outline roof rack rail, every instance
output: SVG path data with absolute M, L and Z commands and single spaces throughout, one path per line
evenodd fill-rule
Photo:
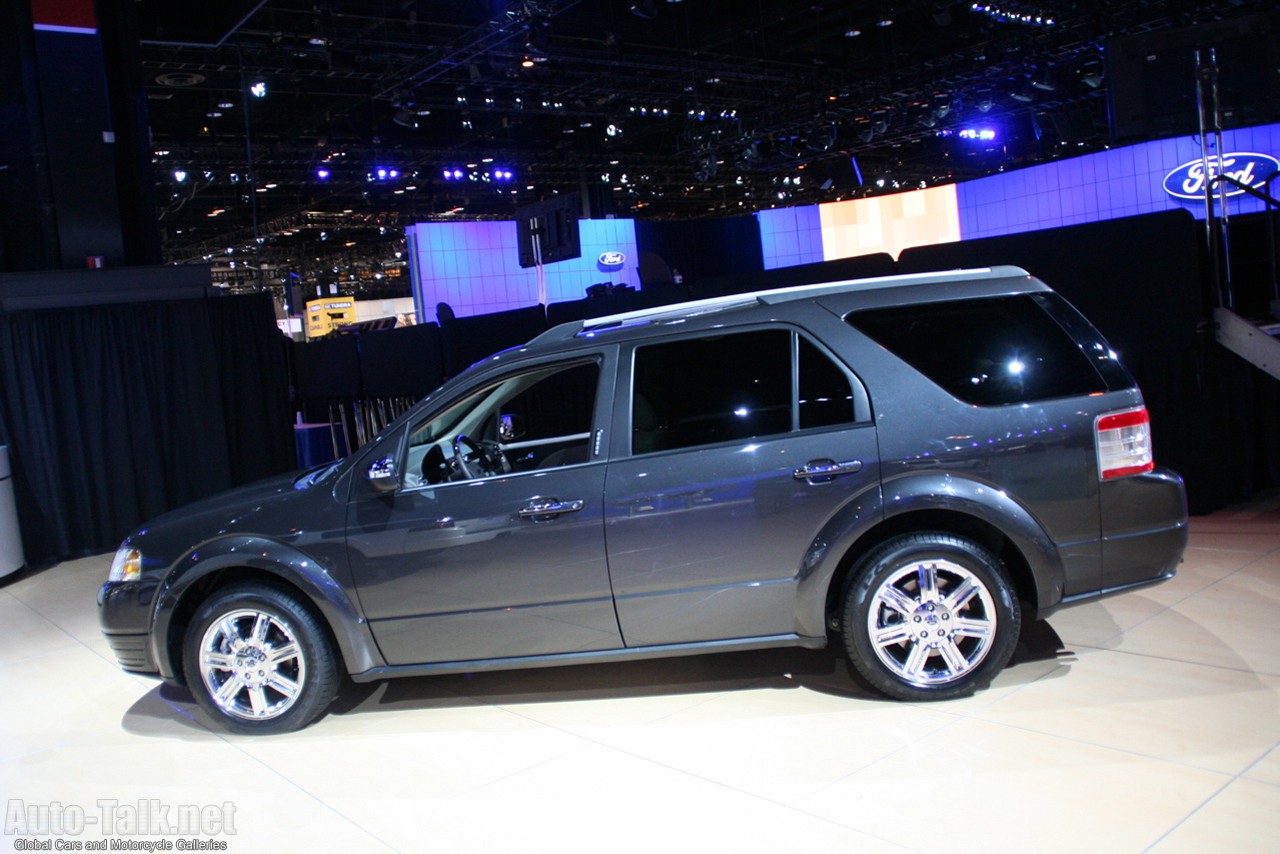
M 577 321 L 552 330 L 555 338 L 584 335 L 641 324 L 696 317 L 701 315 L 759 304 L 771 305 L 833 293 L 840 293 L 891 287 L 900 287 L 948 281 L 1000 277 L 1024 277 L 1030 274 L 1021 268 L 1010 266 L 989 267 L 847 280 L 764 290 L 671 304 Z

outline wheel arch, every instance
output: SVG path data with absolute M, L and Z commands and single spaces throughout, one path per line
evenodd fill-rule
M 821 583 L 821 621 L 827 632 L 834 627 L 832 617 L 838 617 L 843 592 L 861 557 L 897 535 L 933 530 L 973 540 L 1001 558 L 1012 577 L 1018 597 L 1034 611 L 1046 609 L 1061 601 L 1065 580 L 1064 568 L 1052 539 L 1028 509 L 991 484 L 948 474 L 909 476 L 883 484 L 882 516 L 875 520 L 863 515 L 859 523 L 836 534 L 826 533 L 828 564 L 805 580 L 806 585 Z
M 329 634 L 348 674 L 383 664 L 360 611 L 347 592 L 326 569 L 298 550 L 269 539 L 236 537 L 201 545 L 186 556 L 179 572 L 170 573 L 157 597 L 151 639 L 161 677 L 172 684 L 186 684 L 182 663 L 182 648 L 188 625 L 202 602 L 219 590 L 236 583 L 248 581 L 263 583 L 296 596 L 314 615 Z

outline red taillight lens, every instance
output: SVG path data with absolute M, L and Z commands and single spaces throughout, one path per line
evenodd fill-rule
M 1100 477 L 1105 480 L 1152 471 L 1154 467 L 1154 459 L 1152 454 L 1149 415 L 1144 407 L 1099 416 L 1096 423 L 1096 440 Z

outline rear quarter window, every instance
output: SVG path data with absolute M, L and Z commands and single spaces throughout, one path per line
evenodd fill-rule
M 923 304 L 854 312 L 845 321 L 878 342 L 958 399 L 977 405 L 1001 405 L 1109 391 L 1109 383 L 1080 345 L 1049 312 L 1078 314 L 1055 294 L 1025 294 L 1008 296 Z M 1108 353 L 1105 357 L 1114 364 L 1114 356 Z

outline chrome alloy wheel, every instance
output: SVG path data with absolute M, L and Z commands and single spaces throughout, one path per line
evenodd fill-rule
M 990 649 L 997 627 L 996 607 L 990 591 L 975 574 L 950 560 L 930 559 L 909 562 L 888 576 L 875 591 L 867 616 L 867 631 L 877 658 L 894 674 L 911 685 L 922 687 L 944 685 L 960 679 L 983 661 Z
M 278 617 L 256 610 L 243 609 L 228 612 L 207 628 L 200 643 L 199 672 L 211 698 L 218 708 L 230 715 L 247 720 L 266 720 L 279 717 L 292 707 L 302 690 L 306 677 L 306 662 L 294 633 L 289 625 Z

